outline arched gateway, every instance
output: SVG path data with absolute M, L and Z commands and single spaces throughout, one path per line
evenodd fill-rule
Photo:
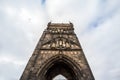
M 61 75 L 65 77 L 65 79 L 70 80 L 94 80 L 94 78 L 88 64 L 84 54 L 77 37 L 75 33 L 74 32 L 73 24 L 71 23 L 48 23 L 48 27 L 47 28 L 43 33 L 42 37 L 41 37 L 39 42 L 35 49 L 33 54 L 30 59 L 20 79 L 21 80 L 53 80 L 57 75 Z

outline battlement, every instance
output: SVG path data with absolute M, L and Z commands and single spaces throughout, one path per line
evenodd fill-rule
M 47 26 L 48 26 L 47 29 L 52 28 L 63 28 L 70 29 L 74 29 L 73 26 L 73 24 L 71 23 L 53 23 L 49 22 Z

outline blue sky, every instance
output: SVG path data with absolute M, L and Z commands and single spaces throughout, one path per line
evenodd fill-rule
M 75 31 L 83 48 L 84 52 L 86 56 L 93 73 L 96 80 L 119 80 L 120 78 L 120 64 L 119 60 L 120 56 L 120 0 L 15 0 L 0 0 L 0 53 L 0 80 L 19 80 L 20 77 L 33 51 L 43 31 L 46 27 L 48 22 L 50 21 L 55 22 L 67 22 L 71 21 L 74 25 Z

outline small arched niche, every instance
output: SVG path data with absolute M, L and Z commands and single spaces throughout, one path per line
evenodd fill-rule
M 56 76 L 51 80 L 67 80 L 67 78 L 60 74 Z

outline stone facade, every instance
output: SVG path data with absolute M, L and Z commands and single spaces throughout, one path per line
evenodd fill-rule
M 43 34 L 38 43 L 27 65 L 20 79 L 21 80 L 51 80 L 56 76 L 60 74 L 61 74 L 67 78 L 67 80 L 95 80 L 91 71 L 88 64 L 82 49 L 77 37 L 75 33 L 74 32 L 73 24 L 71 23 L 48 23 L 48 27 L 47 28 L 43 33 Z

